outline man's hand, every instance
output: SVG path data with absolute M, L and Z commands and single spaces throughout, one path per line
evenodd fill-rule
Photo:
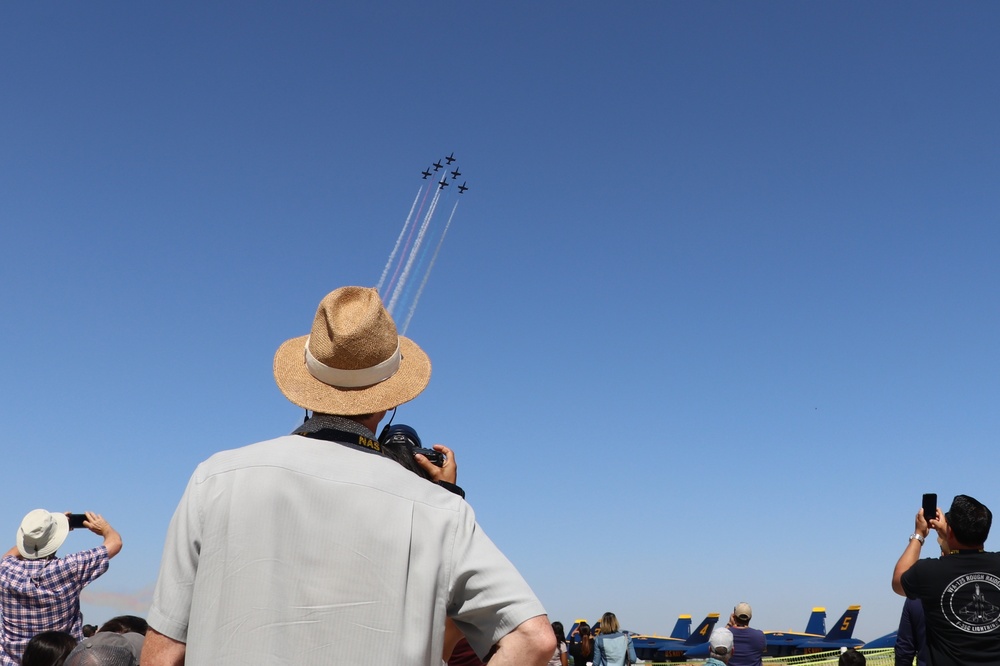
M 86 518 L 84 521 L 84 526 L 92 532 L 100 536 L 105 536 L 106 533 L 111 527 L 107 521 L 99 514 L 91 512 L 85 512 Z
M 91 512 L 85 512 L 86 518 L 83 525 L 92 532 L 104 538 L 104 545 L 107 549 L 109 558 L 113 557 L 121 551 L 122 545 L 122 541 L 118 532 L 99 514 Z
M 415 454 L 414 457 L 418 464 L 429 476 L 431 480 L 435 482 L 444 481 L 453 484 L 457 484 L 457 463 L 452 450 L 441 444 L 436 444 L 431 448 L 445 455 L 445 461 L 442 467 L 435 466 L 427 457 L 422 454 Z
M 915 533 L 919 534 L 925 538 L 928 534 L 930 529 L 930 525 L 923 515 L 923 509 L 921 508 L 917 513 L 915 519 Z M 938 509 L 938 515 L 940 515 L 940 509 Z
M 929 526 L 934 529 L 935 529 L 938 535 L 941 540 L 947 541 L 947 529 L 948 527 L 946 518 L 943 512 L 938 507 L 935 518 L 931 519 Z

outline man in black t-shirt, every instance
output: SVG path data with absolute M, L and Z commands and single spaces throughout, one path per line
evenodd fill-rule
M 991 528 L 992 514 L 986 506 L 968 495 L 955 496 L 949 513 L 943 515 L 940 508 L 929 522 L 924 518 L 922 510 L 917 512 L 914 534 L 895 567 L 892 583 L 893 590 L 901 595 L 921 600 L 925 612 L 928 647 L 932 666 L 966 666 L 974 664 L 1000 665 L 1000 554 L 984 552 L 983 546 Z M 948 557 L 919 560 L 921 546 L 931 527 L 936 529 L 951 550 Z

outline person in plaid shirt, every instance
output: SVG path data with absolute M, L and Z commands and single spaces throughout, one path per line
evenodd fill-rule
M 67 515 L 36 509 L 25 516 L 17 533 L 17 543 L 0 560 L 0 662 L 1 666 L 19 666 L 26 644 L 38 633 L 50 630 L 66 631 L 81 641 L 83 637 L 79 597 L 82 589 L 108 569 L 110 559 L 119 553 L 123 545 L 119 533 L 99 514 L 87 512 L 83 526 L 104 539 L 102 546 L 58 558 L 54 555 L 66 538 L 69 528 Z

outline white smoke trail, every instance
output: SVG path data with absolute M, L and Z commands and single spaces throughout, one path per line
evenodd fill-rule
M 416 241 L 411 249 L 402 273 L 396 285 L 387 309 L 390 315 L 393 313 L 396 304 L 408 279 L 411 268 L 417 256 L 428 226 L 434 213 L 443 188 L 439 188 L 434 197 L 418 233 Z
M 418 288 L 403 325 L 401 333 L 405 333 L 417 307 L 418 302 L 427 283 L 446 235 L 456 211 L 459 202 L 456 201 L 452 211 L 446 223 L 440 239 L 439 240 L 423 278 Z
M 402 229 L 393 249 L 377 285 L 377 288 L 380 293 L 390 268 L 399 249 L 408 227 L 422 189 L 418 187 L 418 191 Z

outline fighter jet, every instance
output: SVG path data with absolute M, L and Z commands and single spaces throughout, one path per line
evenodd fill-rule
M 456 166 L 456 170 L 450 172 L 452 175 L 452 179 L 457 179 L 457 177 L 462 174 Z
M 647 661 L 659 662 L 672 661 L 684 661 L 700 649 L 707 654 L 708 641 L 711 633 L 719 618 L 719 613 L 710 613 L 693 632 L 685 636 L 683 632 L 689 630 L 691 619 L 686 615 L 686 626 L 682 625 L 681 621 L 685 616 L 681 616 L 670 637 L 639 635 L 633 636 L 633 644 L 638 658 Z
M 428 168 L 428 170 L 421 171 L 422 175 L 422 179 L 426 179 L 432 175 L 432 173 L 429 169 L 431 168 Z
M 459 186 L 458 185 L 459 194 L 463 194 L 465 191 L 469 189 L 466 185 L 464 181 L 463 184 Z
M 445 159 L 447 160 L 447 164 L 449 165 L 455 161 L 456 161 L 456 158 L 454 158 L 454 154 L 452 151 L 451 155 L 447 156 Z
M 442 178 L 442 180 L 438 182 L 439 186 L 439 190 L 442 190 L 449 185 L 449 184 L 446 179 Z
M 440 163 L 440 159 L 437 163 L 436 161 L 433 165 L 434 169 L 435 172 L 440 169 L 444 167 Z

